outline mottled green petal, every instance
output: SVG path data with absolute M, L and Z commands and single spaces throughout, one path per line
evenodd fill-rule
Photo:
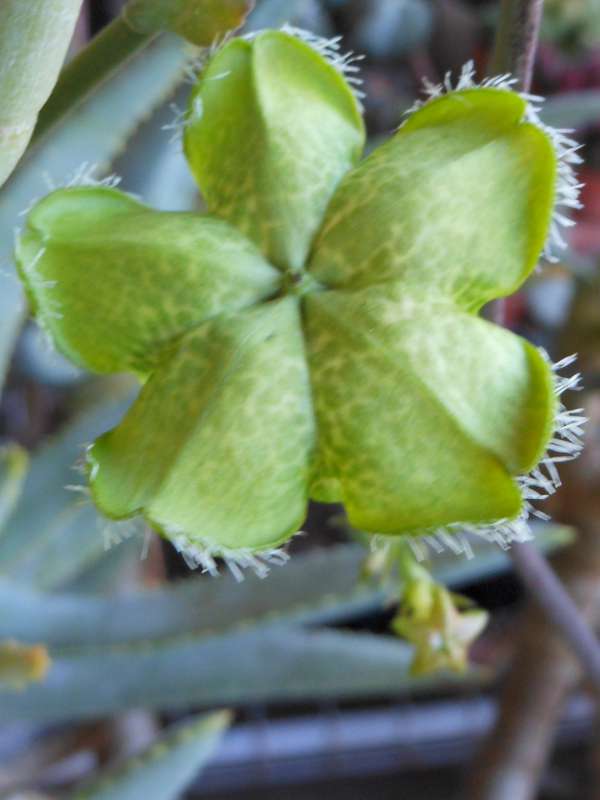
M 288 298 L 231 316 L 224 315 L 206 323 L 184 337 L 175 345 L 143 388 L 140 396 L 121 425 L 98 440 L 90 451 L 92 491 L 99 506 L 108 516 L 123 517 L 140 512 L 177 542 L 214 552 L 224 549 L 258 550 L 277 545 L 298 530 L 305 513 L 309 467 L 314 435 L 308 376 L 297 299 Z
M 235 225 L 258 244 L 270 260 L 280 268 L 299 269 L 303 267 L 314 235 L 319 227 L 326 207 L 340 179 L 359 160 L 364 140 L 363 122 L 354 97 L 343 76 L 308 44 L 286 33 L 270 31 L 259 34 L 252 40 L 235 39 L 217 52 L 206 68 L 192 97 L 185 129 L 185 151 L 211 211 Z
M 485 301 L 513 292 L 533 269 L 546 241 L 553 211 L 557 163 L 552 143 L 546 133 L 524 119 L 526 103 L 519 95 L 502 89 L 480 88 L 452 92 L 418 109 L 398 132 L 345 178 L 331 203 L 311 261 L 311 271 L 318 280 L 330 286 L 359 287 L 401 278 L 407 294 L 454 298 L 465 308 L 479 308 Z
M 78 364 L 98 372 L 132 370 L 145 373 L 166 341 L 221 311 L 248 306 L 276 292 L 279 273 L 267 264 L 252 244 L 224 221 L 192 213 L 155 212 L 131 197 L 110 188 L 91 187 L 58 190 L 37 204 L 28 216 L 26 226 L 17 243 L 17 260 L 36 316 L 61 351 Z
M 512 477 L 528 471 L 541 456 L 550 437 L 555 407 L 550 368 L 534 348 L 519 337 L 445 304 L 423 306 L 403 297 L 403 288 L 388 285 L 354 292 L 323 292 L 306 298 L 308 346 L 319 436 L 319 472 L 311 495 L 321 496 L 338 487 L 337 501 L 344 501 L 351 521 L 358 529 L 394 533 L 460 522 L 480 523 L 516 516 L 522 507 L 521 493 Z

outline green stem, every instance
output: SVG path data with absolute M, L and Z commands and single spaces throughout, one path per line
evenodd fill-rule
M 118 17 L 98 34 L 63 70 L 52 94 L 40 113 L 31 144 L 35 145 L 41 139 L 59 122 L 105 81 L 126 61 L 143 48 L 154 38 L 154 34 L 141 34 L 134 31 L 122 17 Z
M 398 542 L 397 555 L 397 563 L 402 584 L 404 585 L 412 581 L 417 581 L 434 583 L 435 581 L 429 572 L 417 559 L 409 545 L 404 542 Z

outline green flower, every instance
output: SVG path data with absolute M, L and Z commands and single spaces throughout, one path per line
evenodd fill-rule
M 427 675 L 443 669 L 461 672 L 467 668 L 468 648 L 487 625 L 488 615 L 483 609 L 469 608 L 461 611 L 460 607 L 468 604 L 467 600 L 459 595 L 452 594 L 444 587 L 426 578 L 409 582 L 406 587 L 400 611 L 393 621 L 392 626 L 395 632 L 409 641 L 416 648 L 410 672 L 415 675 Z
M 120 425 L 97 440 L 88 451 L 90 485 L 97 505 L 116 520 L 140 514 L 209 570 L 221 554 L 240 564 L 268 556 L 299 529 L 309 500 L 344 503 L 352 526 L 389 535 L 500 523 L 493 535 L 509 539 L 524 521 L 530 497 L 552 489 L 558 480 L 551 456 L 544 460 L 550 477 L 521 478 L 536 468 L 553 441 L 568 456 L 576 450 L 579 420 L 560 411 L 552 367 L 535 346 L 477 316 L 485 302 L 514 292 L 532 271 L 548 239 L 557 204 L 575 205 L 578 188 L 571 172 L 572 144 L 540 124 L 532 104 L 502 79 L 477 87 L 465 69 L 456 90 L 439 93 L 413 112 L 389 141 L 361 161 L 365 135 L 351 65 L 331 44 L 288 32 L 266 31 L 250 39 L 233 39 L 211 57 L 193 91 L 184 129 L 185 153 L 208 206 L 208 214 L 157 212 L 111 187 L 74 187 L 55 191 L 32 208 L 17 245 L 17 258 L 34 312 L 59 349 L 80 365 L 98 372 L 133 371 L 143 383 L 140 395 Z
M 376 545 L 365 562 L 364 577 L 376 579 L 389 595 L 389 599 L 393 601 L 398 599 L 395 586 L 399 589 L 399 608 L 391 624 L 392 630 L 415 646 L 410 672 L 417 676 L 430 674 L 442 670 L 462 672 L 467 668 L 469 647 L 485 627 L 488 620 L 488 613 L 474 606 L 468 598 L 449 592 L 446 587 L 436 582 L 415 551 L 415 541 L 407 537 L 387 538 L 383 541 L 373 540 Z

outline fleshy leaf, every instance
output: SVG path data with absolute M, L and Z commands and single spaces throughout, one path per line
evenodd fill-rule
M 299 270 L 303 267 L 314 235 L 320 226 L 327 205 L 342 176 L 359 160 L 364 141 L 364 127 L 357 103 L 348 84 L 338 70 L 308 44 L 287 33 L 270 31 L 259 34 L 252 40 L 233 40 L 220 50 L 208 64 L 191 99 L 185 131 L 185 152 L 211 212 L 227 219 L 255 241 L 274 264 L 283 269 Z
M 0 95 L 2 102 L 0 109 L 0 186 L 4 183 L 28 144 L 37 119 L 37 115 L 53 88 L 67 51 L 78 16 L 82 0 L 3 0 L 1 9 L 0 40 Z
M 231 722 L 231 713 L 224 711 L 196 717 L 168 729 L 145 751 L 135 755 L 120 764 L 107 769 L 71 795 L 71 800 L 170 800 L 176 800 L 182 797 L 187 787 L 211 759 L 225 731 Z
M 9 519 L 20 498 L 24 482 L 26 478 L 29 462 L 27 451 L 15 443 L 0 448 L 0 536 L 2 535 L 6 521 Z
M 135 30 L 144 34 L 158 33 L 162 31 L 169 30 L 200 46 L 209 46 L 226 33 L 241 26 L 254 4 L 253 0 L 129 0 L 124 9 L 123 14 L 128 24 Z
M 550 138 L 535 125 L 525 121 L 526 103 L 519 95 L 503 89 L 479 88 L 455 91 L 432 101 L 411 116 L 396 134 L 345 178 L 329 206 L 325 222 L 316 242 L 310 268 L 316 279 L 331 287 L 354 288 L 387 281 L 402 280 L 405 294 L 453 298 L 465 308 L 478 309 L 487 301 L 513 292 L 533 269 L 544 246 L 550 227 L 554 203 L 557 161 Z
M 253 551 L 275 546 L 296 532 L 305 514 L 309 465 L 314 436 L 307 370 L 300 331 L 298 300 L 289 298 L 235 315 L 222 315 L 188 333 L 167 352 L 161 365 L 146 383 L 136 403 L 119 427 L 100 438 L 90 450 L 92 490 L 99 507 L 110 516 L 122 518 L 142 511 L 150 521 L 187 550 L 217 554 L 228 549 Z
M 86 187 L 58 190 L 37 204 L 28 216 L 27 226 L 17 243 L 17 261 L 37 317 L 61 351 L 81 366 L 100 372 L 132 370 L 145 374 L 151 367 L 161 347 L 173 337 L 219 312 L 248 306 L 274 293 L 279 275 L 244 237 L 223 221 L 194 213 L 156 212 L 127 195 L 110 188 Z
M 537 351 L 524 340 L 453 307 L 450 303 L 418 304 L 403 296 L 404 284 L 389 285 L 353 292 L 322 292 L 306 299 L 308 347 L 319 435 L 318 467 L 311 497 L 345 502 L 351 523 L 366 530 L 391 534 L 461 522 L 481 523 L 516 516 L 522 507 L 521 493 L 512 477 L 528 471 L 539 459 L 550 437 L 555 408 L 550 368 Z

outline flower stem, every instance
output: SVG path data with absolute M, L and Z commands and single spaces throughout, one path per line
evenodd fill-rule
M 509 73 L 517 80 L 516 88 L 521 91 L 528 92 L 532 84 L 533 69 L 543 9 L 544 0 L 501 0 L 500 18 L 489 72 L 492 76 Z M 502 298 L 492 302 L 488 310 L 488 318 L 499 325 L 504 325 L 506 318 L 506 301 Z
M 554 735 L 566 698 L 581 683 L 582 673 L 579 662 L 548 615 L 533 604 L 527 610 L 519 630 L 514 658 L 504 678 L 495 725 L 469 772 L 470 791 L 464 793 L 469 800 L 494 800 L 500 798 L 515 800 L 530 800 L 534 797 L 554 742 Z M 578 536 L 571 547 L 560 552 L 556 560 L 557 573 L 590 625 L 597 625 L 600 614 L 600 524 L 594 497 L 598 488 L 597 475 L 584 487 L 574 488 L 576 474 L 571 474 L 566 495 L 561 498 L 562 514 L 568 515 L 577 526 Z
M 600 645 L 594 633 L 582 615 L 579 608 L 543 555 L 530 543 L 513 542 L 510 552 L 515 569 L 538 604 L 559 631 L 564 639 L 570 646 L 596 690 L 600 690 Z
M 491 67 L 492 74 L 510 73 L 518 82 L 517 88 L 522 91 L 528 91 L 531 85 L 534 61 L 543 9 L 543 0 L 502 0 L 499 25 L 497 33 Z
M 543 555 L 530 543 L 515 542 L 509 551 L 516 571 L 529 591 L 570 646 L 596 688 L 600 690 L 600 644 L 575 603 Z M 511 73 L 518 81 L 517 88 L 526 92 L 530 90 L 544 0 L 502 0 L 500 19 L 492 62 L 492 74 Z M 493 318 L 502 323 L 504 315 L 504 301 L 500 300 L 493 310 Z
M 404 542 L 399 542 L 400 547 L 397 548 L 397 563 L 402 587 L 412 581 L 417 581 L 433 583 L 435 582 L 428 570 L 418 561 L 409 545 Z

